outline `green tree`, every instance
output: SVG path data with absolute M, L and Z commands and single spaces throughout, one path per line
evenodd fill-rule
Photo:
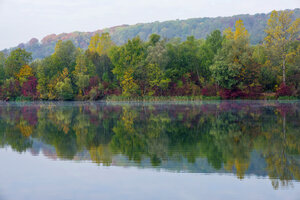
M 140 38 L 136 37 L 131 40 L 128 40 L 128 41 L 125 45 L 118 47 L 113 48 L 110 55 L 112 62 L 114 66 L 113 72 L 116 77 L 118 80 L 122 80 L 122 78 L 127 70 L 131 69 L 134 71 L 139 65 L 143 64 L 144 61 L 146 56 L 146 49 L 144 44 Z
M 146 62 L 150 64 L 154 64 L 159 66 L 160 68 L 160 69 L 164 70 L 166 66 L 169 61 L 168 52 L 166 48 L 166 43 L 165 41 L 161 41 L 153 42 L 152 40 L 151 44 L 153 43 L 154 45 L 150 45 L 147 49 L 147 53 Z
M 4 97 L 7 99 L 14 100 L 19 96 L 21 95 L 21 90 L 20 86 L 19 81 L 15 79 L 12 77 L 10 78 L 5 80 L 4 84 L 3 85 L 4 93 Z
M 54 54 L 51 56 L 53 60 L 53 65 L 50 67 L 54 67 L 55 73 L 60 72 L 65 68 L 67 68 L 69 72 L 70 72 L 74 71 L 76 64 L 77 50 L 72 41 L 67 40 L 69 41 L 58 41 L 56 45 Z
M 32 60 L 31 53 L 30 53 L 23 49 L 19 48 L 12 51 L 7 58 L 5 63 L 5 67 L 4 69 L 7 77 L 16 77 L 20 70 L 23 65 L 28 65 L 31 60 Z
M 48 84 L 49 84 L 51 79 L 55 76 L 56 76 L 58 72 L 57 71 L 54 65 L 54 63 L 52 57 L 53 56 L 49 56 L 44 59 L 38 64 L 37 71 L 38 84 L 37 89 L 40 95 L 40 98 L 43 99 L 48 99 L 49 92 L 48 88 Z
M 224 39 L 220 30 L 216 30 L 212 32 L 206 37 L 206 39 L 205 44 L 210 47 L 208 48 L 212 50 L 211 51 L 215 54 L 222 48 L 222 43 Z
M 161 38 L 160 35 L 156 34 L 153 34 L 149 36 L 149 44 L 150 46 L 154 46 L 159 42 Z
M 213 76 L 216 83 L 220 86 L 227 89 L 231 89 L 238 84 L 238 80 L 235 78 L 239 75 L 240 67 L 240 66 L 235 64 L 231 64 L 231 65 L 223 61 L 216 61 L 210 68 L 212 75 Z
M 57 83 L 56 86 L 56 91 L 58 95 L 58 98 L 61 100 L 72 100 L 74 95 L 73 96 L 73 91 L 72 87 L 71 80 L 70 78 L 65 78 L 64 80 Z
M 206 41 L 201 45 L 199 49 L 200 65 L 202 69 L 202 76 L 207 82 L 210 78 L 211 73 L 209 67 L 214 63 L 214 59 L 219 50 L 222 48 L 222 43 L 224 39 L 224 38 L 219 30 L 216 30 L 211 33 L 211 34 L 207 36 Z
M 274 10 L 271 14 L 269 21 L 268 19 L 267 27 L 265 31 L 267 35 L 264 41 L 269 54 L 269 59 L 274 63 L 278 62 L 281 66 L 282 70 L 282 81 L 285 85 L 286 81 L 286 65 L 291 57 L 295 56 L 297 52 L 293 49 L 290 48 L 291 44 L 299 37 L 300 25 L 300 18 L 296 19 L 292 24 L 291 14 L 292 16 L 293 12 L 287 11 L 282 11 L 279 13 Z
M 113 80 L 113 76 L 112 72 L 113 66 L 111 61 L 108 55 L 111 50 L 115 45 L 111 39 L 109 33 L 105 33 L 101 34 L 101 37 L 98 33 L 92 37 L 87 51 L 86 53 L 88 57 L 93 63 L 95 66 L 95 72 L 98 76 L 100 78 L 103 80 L 107 81 L 111 81 Z
M 213 52 L 209 50 L 208 46 L 205 46 L 205 42 L 202 40 L 196 40 L 194 36 L 189 36 L 191 37 L 187 37 L 186 41 L 182 42 L 178 40 L 173 41 L 167 44 L 167 46 L 169 61 L 166 67 L 166 73 L 168 77 L 174 80 L 179 79 L 187 73 L 192 73 L 196 74 L 200 82 L 209 76 L 209 65 L 211 64 L 208 60 L 213 60 Z
M 76 64 L 74 72 L 75 75 L 79 73 L 87 74 L 91 76 L 95 75 L 96 71 L 96 68 L 92 61 L 92 60 L 89 59 L 88 56 L 83 50 L 79 49 L 77 50 L 76 63 Z
M 76 75 L 76 85 L 78 86 L 79 90 L 79 95 L 85 94 L 85 90 L 89 85 L 89 76 L 82 73 L 80 73 Z
M 86 51 L 87 56 L 89 60 L 91 60 L 95 67 L 95 71 L 94 75 L 96 75 L 103 80 L 109 82 L 113 80 L 114 78 L 112 71 L 114 67 L 108 55 L 104 54 L 100 56 L 98 53 L 94 53 L 89 51 Z
M 45 99 L 50 99 L 52 100 L 58 98 L 59 94 L 57 94 L 56 86 L 58 82 L 62 82 L 68 73 L 75 71 L 76 61 L 77 55 L 79 55 L 80 51 L 76 49 L 72 41 L 68 41 L 62 42 L 63 41 L 58 41 L 55 48 L 55 52 L 51 56 L 47 57 L 40 62 L 37 68 L 38 85 L 37 88 L 40 94 L 40 98 Z M 77 68 L 83 67 L 81 68 L 87 67 L 85 66 L 79 65 L 83 63 L 79 62 Z M 71 73 L 70 79 L 72 83 L 74 81 Z M 60 75 L 65 73 L 66 71 L 65 75 Z
M 212 74 L 216 81 L 220 86 L 228 89 L 232 89 L 239 86 L 244 85 L 250 85 L 257 80 L 252 76 L 256 76 L 259 74 L 254 70 L 257 70 L 253 61 L 252 56 L 252 50 L 250 46 L 250 43 L 248 31 L 245 28 L 242 20 L 237 20 L 234 33 L 231 28 L 224 30 L 225 39 L 222 45 L 222 49 L 218 53 L 215 58 L 215 62 L 210 68 Z
M 182 57 L 185 61 L 185 66 L 181 66 L 184 67 L 185 67 L 191 72 L 195 72 L 197 75 L 199 80 L 200 80 L 200 76 L 205 76 L 206 70 L 202 68 L 204 66 L 201 66 L 201 59 L 199 53 L 200 41 L 197 41 L 194 36 L 190 36 L 189 38 L 188 36 L 186 41 L 182 43 L 182 53 L 181 51 Z
M 5 56 L 3 52 L 0 52 L 0 85 L 2 85 L 4 80 L 5 80 L 5 73 L 4 69 L 5 65 L 5 60 L 6 60 Z
M 139 37 L 137 37 L 127 41 L 129 42 L 122 46 L 113 48 L 111 52 L 110 53 L 110 57 L 114 67 L 112 71 L 113 73 L 120 82 L 120 84 L 123 90 L 123 93 L 127 95 L 130 94 L 137 94 L 139 89 L 133 78 L 133 74 L 134 74 L 138 67 L 142 66 L 145 64 L 146 52 L 145 44 L 143 43 Z M 138 90 L 134 92 L 133 90 Z
M 169 61 L 166 66 L 166 73 L 168 77 L 174 81 L 176 81 L 182 77 L 186 73 L 194 71 L 198 76 L 198 78 L 200 74 L 195 71 L 199 69 L 200 58 L 197 52 L 199 48 L 198 41 L 192 36 L 187 38 L 187 41 L 183 42 L 180 41 L 180 39 L 174 39 L 167 44 L 167 49 L 168 53 Z
M 135 82 L 139 87 L 139 93 L 142 97 L 146 95 L 151 96 L 155 93 L 154 89 L 161 86 L 165 87 L 163 85 L 167 80 L 164 75 L 163 72 L 159 66 L 155 64 L 148 64 L 144 65 L 141 65 L 137 67 L 133 74 L 133 77 Z

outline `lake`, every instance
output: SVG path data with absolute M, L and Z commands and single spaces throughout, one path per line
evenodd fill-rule
M 202 102 L 114 103 L 96 102 L 62 102 L 0 103 L 0 200 L 71 199 L 208 199 L 256 199 L 300 199 L 300 101 L 204 101 Z

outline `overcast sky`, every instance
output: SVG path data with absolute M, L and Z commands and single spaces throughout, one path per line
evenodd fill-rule
M 54 33 L 58 34 L 63 32 L 84 31 L 93 31 L 104 28 L 124 24 L 134 24 L 142 22 L 147 22 L 204 17 L 229 16 L 239 14 L 250 14 L 270 12 L 272 10 L 292 9 L 300 7 L 300 0 L 0 0 L 0 49 L 15 46 L 22 42 L 27 42 L 33 37 L 40 39 L 49 34 Z

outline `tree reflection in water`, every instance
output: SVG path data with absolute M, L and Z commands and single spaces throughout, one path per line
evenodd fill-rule
M 224 101 L 220 102 L 203 102 L 196 104 L 125 104 L 83 103 L 0 103 L 0 143 L 1 147 L 10 146 L 14 151 L 23 152 L 29 149 L 36 154 L 40 151 L 47 152 L 47 156 L 73 160 L 91 160 L 95 163 L 107 166 L 114 165 L 134 165 L 146 167 L 154 167 L 183 172 L 195 172 L 210 173 L 219 172 L 224 173 L 228 172 L 236 174 L 238 178 L 243 179 L 247 174 L 268 175 L 275 190 L 281 186 L 289 186 L 292 180 L 300 180 L 300 162 L 299 158 L 300 146 L 300 102 L 289 103 L 249 101 Z M 46 151 L 50 144 L 56 151 Z M 38 147 L 34 143 L 39 143 Z

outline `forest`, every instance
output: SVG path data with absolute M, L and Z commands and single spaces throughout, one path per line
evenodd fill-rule
M 81 32 L 77 31 L 69 33 L 54 34 L 50 34 L 41 39 L 33 38 L 27 42 L 21 43 L 15 47 L 3 50 L 7 54 L 17 48 L 22 48 L 32 53 L 32 59 L 42 59 L 54 53 L 56 43 L 60 40 L 64 41 L 71 40 L 75 46 L 85 50 L 88 48 L 91 37 L 96 34 L 109 33 L 113 42 L 117 45 L 124 45 L 128 40 L 138 36 L 144 41 L 148 40 L 150 35 L 155 33 L 159 35 L 163 38 L 173 38 L 177 37 L 184 41 L 188 36 L 192 35 L 197 39 L 204 39 L 213 31 L 218 29 L 222 32 L 229 27 L 234 28 L 235 22 L 240 19 L 243 20 L 244 24 L 250 35 L 250 44 L 254 45 L 259 44 L 263 41 L 266 34 L 264 30 L 270 17 L 271 13 L 265 13 L 252 15 L 244 14 L 227 17 L 203 18 L 197 18 L 182 20 L 175 20 L 160 22 L 144 23 L 140 23 L 133 25 L 121 25 L 89 32 Z M 291 16 L 292 20 L 300 17 L 300 8 L 292 9 L 293 13 Z
M 76 48 L 72 41 L 57 41 L 55 48 L 55 52 L 51 55 L 42 59 L 32 59 L 32 54 L 24 49 L 18 48 L 12 51 L 7 55 L 0 51 L 0 99 L 5 101 L 14 100 L 18 101 L 29 100 L 99 100 L 103 99 L 112 100 L 157 99 L 164 97 L 183 99 L 178 97 L 185 97 L 195 99 L 296 99 L 300 97 L 300 39 L 299 35 L 300 29 L 300 18 L 292 19 L 293 11 L 273 11 L 265 28 L 265 38 L 260 44 L 251 45 L 250 36 L 242 20 L 237 20 L 234 28 L 228 28 L 223 31 L 217 30 L 212 32 L 204 39 L 197 39 L 193 36 L 188 36 L 183 42 L 180 38 L 164 39 L 158 34 L 152 34 L 147 41 L 143 41 L 138 35 L 123 45 L 117 45 L 113 42 L 109 33 L 96 34 L 91 39 L 87 49 Z

